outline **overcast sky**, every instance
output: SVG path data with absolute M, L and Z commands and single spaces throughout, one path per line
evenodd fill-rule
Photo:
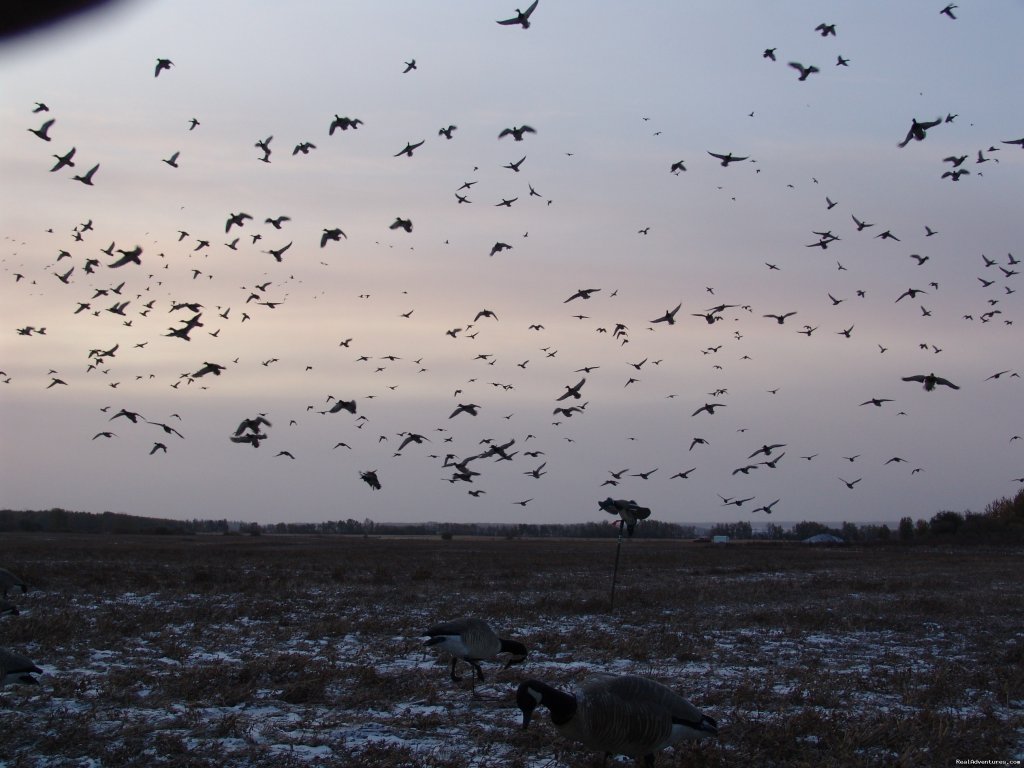
M 1019 96 L 1021 1 L 961 2 L 950 19 L 942 1 L 619 3 L 541 0 L 527 29 L 494 23 L 515 16 L 514 5 L 495 1 L 295 3 L 139 0 L 0 45 L 0 371 L 0 506 L 271 522 L 339 519 L 550 522 L 612 519 L 596 507 L 604 497 L 635 499 L 665 521 L 892 521 L 974 509 L 1018 491 L 1024 471 L 1021 292 L 1023 150 L 1024 104 Z M 507 442 L 510 461 L 475 458 L 473 482 L 454 481 L 446 455 L 462 461 L 488 449 Z M 241 422 L 262 413 L 269 422 L 258 448 L 228 440 Z M 902 378 L 932 372 L 960 387 L 929 390 Z M 914 120 L 942 122 L 900 148 Z M 334 116 L 360 119 L 359 127 L 328 134 Z M 356 401 L 356 412 L 327 413 L 332 398 Z M 142 261 L 117 267 L 111 243 Z M 536 130 L 517 141 L 499 132 L 525 124 Z M 321 246 L 322 231 L 335 227 L 348 236 Z M 167 335 L 201 315 L 187 339 Z M 479 404 L 478 414 L 450 416 L 459 404 Z M 223 366 L 221 375 L 194 376 L 207 362 Z M 74 146 L 73 167 L 49 170 Z M 581 398 L 555 399 L 582 379 Z M 397 217 L 412 220 L 412 232 L 388 228 Z M 723 167 L 709 152 L 746 158 Z M 91 187 L 73 179 L 98 164 Z M 818 67 L 804 81 L 790 62 Z M 225 233 L 230 214 L 253 217 Z M 254 144 L 271 136 L 269 163 Z M 30 132 L 52 119 L 47 142 Z M 405 432 L 426 438 L 399 451 Z M 375 469 L 380 491 L 360 480 Z M 174 63 L 154 77 L 158 57 Z M 655 321 L 681 304 L 672 323 Z

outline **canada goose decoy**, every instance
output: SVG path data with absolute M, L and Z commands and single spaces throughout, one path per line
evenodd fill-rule
M 504 25 L 514 25 L 519 24 L 524 30 L 530 27 L 530 23 L 529 18 L 538 5 L 539 0 L 535 0 L 524 12 L 516 7 L 516 16 L 512 18 L 503 20 L 498 20 L 497 23 Z
M 625 526 L 629 536 L 633 535 L 638 520 L 648 519 L 652 511 L 648 508 L 639 506 L 634 500 L 614 499 L 610 497 L 597 503 L 601 510 L 613 515 L 618 515 Z M 650 473 L 640 473 L 649 475 Z
M 0 687 L 10 684 L 24 684 L 35 685 L 39 682 L 31 675 L 36 674 L 42 674 L 43 670 L 36 666 L 30 659 L 18 653 L 6 649 L 0 648 Z
M 452 681 L 458 682 L 462 678 L 456 675 L 456 665 L 460 659 L 471 665 L 475 673 L 475 680 L 484 681 L 484 676 L 479 661 L 497 658 L 501 653 L 511 654 L 503 669 L 523 662 L 528 654 L 527 648 L 520 642 L 499 637 L 485 620 L 471 617 L 464 617 L 430 627 L 426 633 L 428 640 L 423 644 L 427 647 L 434 647 L 448 652 L 452 655 L 450 674 Z
M 27 593 L 27 586 L 22 580 L 6 569 L 0 567 L 0 588 L 5 599 L 9 590 L 15 588 L 21 589 L 22 594 Z
M 651 679 L 632 675 L 602 675 L 592 677 L 573 693 L 564 692 L 537 680 L 525 680 L 518 688 L 516 702 L 523 715 L 523 729 L 528 728 L 534 709 L 539 705 L 549 708 L 553 725 L 563 736 L 580 742 L 587 748 L 608 754 L 621 754 L 635 758 L 643 758 L 645 766 L 653 767 L 655 753 L 684 739 L 695 740 L 718 735 L 717 722 L 671 689 Z

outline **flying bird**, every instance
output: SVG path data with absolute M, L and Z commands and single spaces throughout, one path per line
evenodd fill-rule
M 173 62 L 171 60 L 164 58 L 158 58 L 155 65 L 154 73 L 154 77 L 158 77 L 161 71 L 168 70 L 173 66 Z
M 789 62 L 789 66 L 799 71 L 800 75 L 797 82 L 805 81 L 811 74 L 820 72 L 818 67 L 811 65 L 805 66 L 798 62 Z
M 413 155 L 414 150 L 418 148 L 424 144 L 426 140 L 422 140 L 414 144 L 408 142 L 404 148 L 394 155 L 394 157 L 405 155 L 411 158 Z
M 942 123 L 941 117 L 933 121 L 920 122 L 915 119 L 912 120 L 912 124 L 904 140 L 897 145 L 900 148 L 905 147 L 911 140 L 922 141 L 926 136 L 926 131 Z
M 528 125 L 522 125 L 504 129 L 499 133 L 498 138 L 500 139 L 506 136 L 511 135 L 516 142 L 523 141 L 525 133 L 536 133 L 535 129 Z
M 926 391 L 931 391 L 935 389 L 936 385 L 942 385 L 957 390 L 961 388 L 950 381 L 944 378 L 938 376 L 933 373 L 928 374 L 920 374 L 901 378 L 904 381 L 912 381 L 922 383 Z
M 530 17 L 538 5 L 539 0 L 534 0 L 534 2 L 523 11 L 517 8 L 515 9 L 516 15 L 511 18 L 503 20 L 498 20 L 497 23 L 503 25 L 520 25 L 523 30 L 529 28 L 530 24 Z
M 681 303 L 671 310 L 666 310 L 664 315 L 656 319 L 649 321 L 652 323 L 658 323 L 665 322 L 670 325 L 674 325 L 676 321 L 675 316 L 681 307 Z
M 734 157 L 731 152 L 725 155 L 720 154 L 708 151 L 709 155 L 721 161 L 720 166 L 727 167 L 730 163 L 743 161 L 749 159 L 748 157 Z

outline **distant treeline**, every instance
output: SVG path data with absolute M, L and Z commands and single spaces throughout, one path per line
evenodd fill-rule
M 411 523 L 376 523 L 368 518 L 362 521 L 351 519 L 313 523 L 291 523 L 261 524 L 240 521 L 195 519 L 185 521 L 145 517 L 113 512 L 94 513 L 53 508 L 48 510 L 0 510 L 0 532 L 24 531 L 111 534 L 317 534 L 438 536 L 445 538 L 460 536 L 482 536 L 508 538 L 613 538 L 619 535 L 619 527 L 610 521 L 552 524 L 449 523 L 435 522 Z M 718 523 L 705 532 L 692 525 L 646 519 L 637 526 L 635 537 L 651 539 L 695 539 L 704 534 L 742 540 L 802 540 L 821 533 L 833 534 L 848 543 L 925 542 L 948 541 L 1006 543 L 1024 543 L 1024 492 L 1023 488 L 1012 498 L 1001 498 L 988 504 L 983 513 L 940 511 L 927 520 L 902 517 L 894 529 L 885 524 L 858 524 L 844 521 L 837 527 L 811 521 L 800 522 L 788 528 L 771 522 L 755 530 L 751 522 Z

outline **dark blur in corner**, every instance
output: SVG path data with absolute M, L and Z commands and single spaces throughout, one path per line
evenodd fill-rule
M 118 5 L 124 4 L 124 0 L 7 0 L 0 16 L 0 45 L 22 39 L 31 34 L 53 30 L 70 20 L 79 20 L 99 9 L 108 10 Z

